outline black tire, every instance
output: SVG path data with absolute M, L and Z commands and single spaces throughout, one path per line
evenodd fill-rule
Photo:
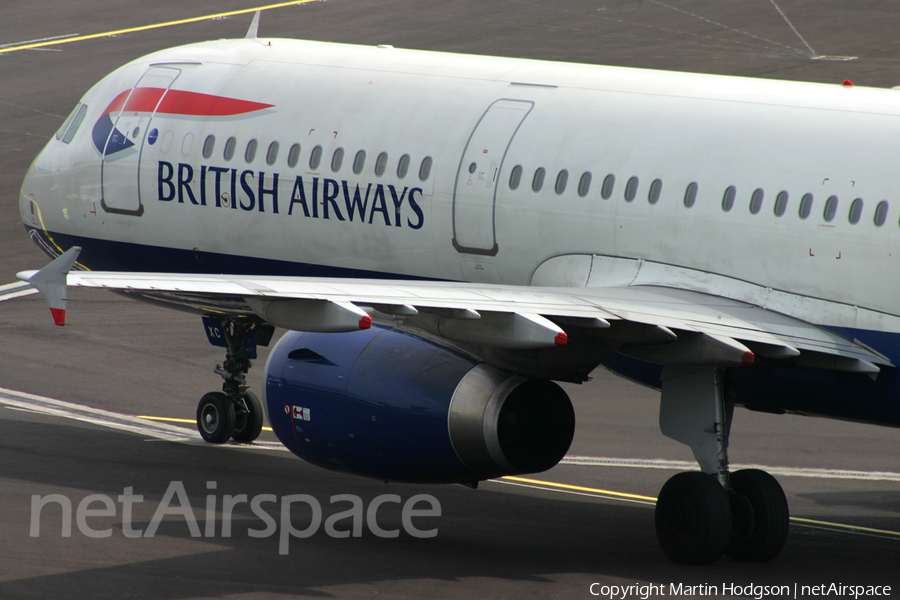
M 234 431 L 235 417 L 234 404 L 223 392 L 211 392 L 204 395 L 198 405 L 196 417 L 198 429 L 204 440 L 210 443 L 219 444 L 226 442 L 230 439 Z
M 727 556 L 737 561 L 764 562 L 775 558 L 781 551 L 786 543 L 789 526 L 789 508 L 784 492 L 777 480 L 764 470 L 746 469 L 731 474 L 731 485 L 734 493 L 741 495 L 749 502 L 753 515 L 751 527 L 733 537 L 726 551 Z
M 264 413 L 262 405 L 258 397 L 253 393 L 247 390 L 242 397 L 248 412 L 240 411 L 236 413 L 235 418 L 234 430 L 231 437 L 234 441 L 244 443 L 250 443 L 259 437 L 264 423 Z
M 655 511 L 655 519 L 657 538 L 664 553 L 673 561 L 683 564 L 710 564 L 721 557 L 729 544 L 732 532 L 732 515 L 728 494 L 715 478 L 702 472 L 682 472 L 669 479 L 660 492 Z

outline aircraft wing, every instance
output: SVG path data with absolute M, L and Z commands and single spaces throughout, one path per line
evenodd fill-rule
M 135 295 L 167 305 L 204 314 L 230 316 L 253 314 L 276 326 L 303 331 L 350 331 L 370 326 L 372 310 L 408 320 L 453 341 L 512 349 L 530 349 L 566 345 L 568 336 L 576 333 L 623 342 L 618 350 L 630 356 L 662 364 L 723 366 L 753 363 L 758 357 L 773 361 L 876 375 L 882 367 L 893 367 L 889 359 L 868 346 L 802 320 L 739 301 L 701 293 L 656 286 L 581 288 L 555 288 L 453 282 L 124 272 L 68 272 L 74 259 L 66 253 L 41 271 L 18 274 L 41 290 L 57 317 L 61 297 L 64 316 L 65 285 L 104 289 Z

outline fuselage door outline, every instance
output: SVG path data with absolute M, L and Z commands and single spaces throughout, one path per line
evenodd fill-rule
M 152 129 L 152 122 L 158 108 L 171 86 L 181 73 L 180 69 L 169 67 L 151 66 L 141 77 L 135 85 L 115 119 L 101 158 L 101 207 L 108 213 L 141 216 L 144 210 L 140 195 L 140 171 L 141 159 L 148 134 Z M 164 90 L 149 115 L 141 114 L 142 111 L 126 110 L 132 97 L 139 88 L 160 88 Z M 121 154 L 110 152 L 110 146 L 117 136 L 133 138 L 135 148 L 131 151 L 125 150 Z M 130 196 L 123 190 L 135 190 L 136 196 Z
M 525 119 L 534 107 L 533 100 L 504 99 L 495 100 L 485 111 L 473 129 L 461 157 L 453 190 L 453 246 L 460 253 L 494 256 L 500 251 L 496 239 L 495 206 L 504 161 L 512 141 Z

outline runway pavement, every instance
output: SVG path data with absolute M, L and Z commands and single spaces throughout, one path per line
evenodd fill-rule
M 707 597 L 727 585 L 892 585 L 895 597 L 900 589 L 900 431 L 801 417 L 737 412 L 730 455 L 735 463 L 777 466 L 794 515 L 787 548 L 772 564 L 756 565 L 723 560 L 708 568 L 689 568 L 671 564 L 657 547 L 651 499 L 674 470 L 661 461 L 689 461 L 690 451 L 660 435 L 656 422 L 659 395 L 599 371 L 585 386 L 569 386 L 579 420 L 571 455 L 628 461 L 568 461 L 529 482 L 506 480 L 484 483 L 477 489 L 386 484 L 320 470 L 264 443 L 261 449 L 210 447 L 198 442 L 189 424 L 134 419 L 139 415 L 190 420 L 200 395 L 220 386 L 211 370 L 223 357 L 206 342 L 198 318 L 138 304 L 113 295 L 79 290 L 70 304 L 69 326 L 56 329 L 38 296 L 16 296 L 0 289 L 0 599 L 35 598 L 281 599 L 307 597 L 375 598 L 591 598 L 591 585 L 665 584 L 663 597 L 676 596 L 679 583 Z M 421 2 L 406 0 L 336 0 L 267 10 L 262 16 L 260 35 L 705 72 L 891 87 L 900 84 L 900 4 L 874 1 L 630 1 L 520 0 Z M 23 42 L 63 36 L 66 40 L 250 8 L 258 3 L 235 0 L 164 1 L 136 6 L 104 0 L 87 3 L 23 0 L 4 3 L 0 31 L 0 284 L 13 283 L 16 271 L 42 266 L 47 260 L 27 238 L 18 219 L 17 195 L 26 167 L 91 84 L 129 59 L 176 44 L 244 35 L 251 15 L 235 15 L 16 51 Z M 420 517 L 421 528 L 437 528 L 436 537 L 420 539 L 404 531 L 400 505 L 389 501 L 377 512 L 378 528 L 403 530 L 397 538 L 381 538 L 367 524 L 360 537 L 334 538 L 322 527 L 306 539 L 288 539 L 288 554 L 280 554 L 283 498 L 306 493 L 321 505 L 324 519 L 347 507 L 331 502 L 332 495 L 354 494 L 368 507 L 382 494 L 397 494 L 403 503 L 418 494 L 432 495 L 441 506 L 440 517 Z M 128 537 L 121 497 L 128 489 L 145 500 L 134 504 L 132 527 L 146 531 L 173 482 L 182 482 L 201 534 L 194 537 L 185 515 L 168 514 L 152 537 Z M 72 537 L 63 537 L 59 505 L 47 505 L 41 514 L 39 536 L 33 537 L 32 496 L 62 495 L 76 508 L 90 494 L 111 498 L 114 513 L 72 521 Z M 266 522 L 246 504 L 235 508 L 230 538 L 222 530 L 224 497 L 272 495 L 261 510 L 280 527 L 273 536 L 253 537 Z M 289 523 L 298 530 L 315 523 L 311 512 L 297 503 Z M 212 497 L 219 515 L 208 532 L 205 506 Z M 110 532 L 109 538 L 91 538 L 80 525 Z M 259 388 L 264 352 L 250 378 Z M 88 508 L 107 509 L 98 496 Z M 57 405 L 22 393 L 68 402 Z

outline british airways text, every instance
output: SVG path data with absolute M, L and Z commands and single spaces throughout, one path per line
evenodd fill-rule
M 312 175 L 294 176 L 287 207 L 279 194 L 287 190 L 287 186 L 281 187 L 286 180 L 276 173 L 202 165 L 199 174 L 191 164 L 158 161 L 158 201 L 256 211 L 278 214 L 301 215 L 308 218 L 335 219 L 341 221 L 358 221 L 369 224 L 382 223 L 386 226 L 420 229 L 424 223 L 424 213 L 418 201 L 423 193 L 422 187 L 413 188 L 371 183 L 357 184 Z

